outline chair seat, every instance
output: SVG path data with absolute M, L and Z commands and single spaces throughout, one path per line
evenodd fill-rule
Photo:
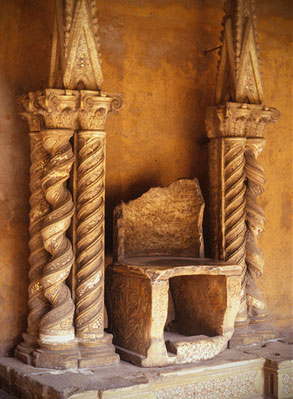
M 160 279 L 166 274 L 166 270 L 174 276 L 184 274 L 189 272 L 192 274 L 200 274 L 203 272 L 206 274 L 228 274 L 226 273 L 236 274 L 241 272 L 241 267 L 238 265 L 207 258 L 180 257 L 170 256 L 146 256 L 144 257 L 132 257 L 124 259 L 120 259 L 119 262 L 115 262 L 115 265 L 122 265 L 131 269 L 137 268 L 137 270 L 141 270 L 142 273 L 151 273 L 152 269 L 161 270 Z

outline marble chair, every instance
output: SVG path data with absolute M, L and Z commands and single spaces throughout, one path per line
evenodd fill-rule
M 241 266 L 204 258 L 204 249 L 202 229 L 204 202 L 197 179 L 179 179 L 168 187 L 162 188 L 153 188 L 139 198 L 127 203 L 122 202 L 114 209 L 114 261 L 106 270 L 106 299 L 109 321 L 109 329 L 113 334 L 115 347 L 122 359 L 143 367 L 148 367 L 187 363 L 212 358 L 226 348 L 234 330 L 234 324 L 240 301 Z

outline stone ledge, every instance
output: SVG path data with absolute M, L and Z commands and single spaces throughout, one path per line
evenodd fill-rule
M 0 358 L 0 378 L 2 388 L 20 397 L 27 399 L 92 399 L 96 398 L 105 399 L 186 399 L 195 397 L 199 399 L 217 399 L 222 398 L 249 399 L 263 398 L 264 383 L 263 378 L 263 372 L 264 358 L 258 355 L 245 353 L 235 350 L 227 350 L 213 359 L 187 365 L 180 365 L 148 369 L 143 369 L 122 361 L 117 365 L 79 370 L 60 370 L 38 369 L 22 363 L 14 358 Z

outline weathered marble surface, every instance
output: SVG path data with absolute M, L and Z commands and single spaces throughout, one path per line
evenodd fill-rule
M 251 348 L 247 348 L 244 352 L 265 357 L 264 374 L 264 386 L 265 394 L 269 397 L 277 399 L 288 399 L 293 397 L 293 340 L 291 336 L 291 339 L 285 339 L 280 342 L 268 342 L 263 347 Z
M 202 229 L 202 225 L 204 206 L 204 202 L 197 179 L 179 179 L 167 187 L 158 187 L 152 188 L 140 197 L 127 203 L 122 202 L 115 209 L 115 224 L 116 244 L 114 244 L 115 250 L 115 256 L 119 261 L 123 258 L 130 258 L 140 256 L 159 256 L 163 255 L 174 256 L 183 256 L 204 257 L 204 249 Z

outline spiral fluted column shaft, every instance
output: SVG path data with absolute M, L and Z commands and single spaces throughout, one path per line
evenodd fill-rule
M 245 253 L 245 238 L 246 232 L 245 209 L 245 193 L 246 189 L 245 184 L 245 161 L 244 154 L 245 140 L 236 138 L 225 138 L 224 168 L 224 200 L 225 254 L 225 260 L 242 266 L 242 279 L 241 304 L 245 303 L 245 276 L 246 272 Z M 242 307 L 245 308 L 244 304 Z
M 257 160 L 258 154 L 263 150 L 265 139 L 249 139 L 247 142 L 245 155 L 246 163 L 245 169 L 247 182 L 246 203 L 247 234 L 246 241 L 246 254 L 247 274 L 246 297 L 250 316 L 257 316 L 262 317 L 266 316 L 265 303 L 261 292 L 256 283 L 256 279 L 263 274 L 264 262 L 264 258 L 262 250 L 257 245 L 258 236 L 264 229 L 265 219 L 263 210 L 257 201 L 257 197 L 263 193 L 265 180 L 264 170 Z
M 44 288 L 44 293 L 51 305 L 51 310 L 42 318 L 40 328 L 40 339 L 42 344 L 53 343 L 63 343 L 74 339 L 73 317 L 74 315 L 74 304 L 71 298 L 71 293 L 65 282 L 70 272 L 74 259 L 71 242 L 66 236 L 66 231 L 70 225 L 72 216 L 74 212 L 74 208 L 71 194 L 66 186 L 74 160 L 72 149 L 69 141 L 73 134 L 73 130 L 61 129 L 51 129 L 42 132 L 44 149 L 51 155 L 49 161 L 45 175 L 42 180 L 42 186 L 47 200 L 52 207 L 51 211 L 44 220 L 44 226 L 42 230 L 42 236 L 45 248 L 51 256 L 50 260 L 46 265 L 43 273 L 42 284 Z
M 30 131 L 30 144 L 31 150 L 30 157 L 31 161 L 30 174 L 30 189 L 31 193 L 30 197 L 29 230 L 30 237 L 29 242 L 30 255 L 29 256 L 29 264 L 30 266 L 28 274 L 29 279 L 28 296 L 28 304 L 29 312 L 27 320 L 28 324 L 26 332 L 23 335 L 23 342 L 18 345 L 15 351 L 15 356 L 26 363 L 32 364 L 32 353 L 38 346 L 39 331 L 41 318 L 49 311 L 49 304 L 44 294 L 41 280 L 44 266 L 47 262 L 48 258 L 48 254 L 44 247 L 41 234 L 44 218 L 49 213 L 49 205 L 45 198 L 41 185 L 44 169 L 48 160 L 48 156 L 42 145 L 42 139 L 40 131 Z M 30 127 L 39 129 L 39 126 L 34 126 L 30 123 Z M 29 122 L 33 120 L 29 113 Z
M 78 337 L 88 339 L 93 339 L 103 336 L 104 322 L 104 213 L 105 159 L 104 155 L 105 133 L 101 131 L 78 131 L 78 161 L 79 159 L 77 189 L 78 193 L 77 210 L 77 264 L 78 268 L 77 277 L 76 302 L 76 332 Z
M 48 161 L 48 156 L 42 145 L 42 138 L 39 132 L 30 132 L 31 156 L 30 181 L 30 189 L 31 193 L 30 200 L 30 211 L 29 218 L 30 222 L 29 229 L 30 236 L 29 245 L 30 252 L 29 259 L 30 267 L 28 275 L 30 283 L 28 290 L 28 305 L 29 309 L 27 333 L 34 337 L 38 338 L 40 320 L 48 310 L 48 302 L 44 295 L 41 280 L 44 266 L 47 262 L 48 258 L 48 254 L 44 247 L 41 234 L 44 221 L 44 217 L 49 213 L 49 205 L 46 199 L 41 186 L 41 180 L 43 176 L 44 169 Z

